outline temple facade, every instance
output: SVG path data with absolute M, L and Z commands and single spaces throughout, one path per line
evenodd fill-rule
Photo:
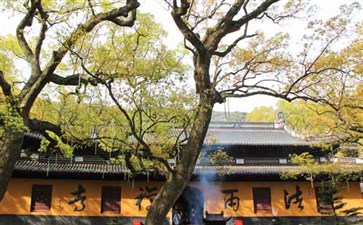
M 328 181 L 307 179 L 301 176 L 296 179 L 282 179 L 281 174 L 294 170 L 299 166 L 290 163 L 290 155 L 309 152 L 317 163 L 333 162 L 340 166 L 359 168 L 363 171 L 363 160 L 359 158 L 334 158 L 314 145 L 315 141 L 304 138 L 283 126 L 273 123 L 222 123 L 211 123 L 205 143 L 205 151 L 211 152 L 224 151 L 230 158 L 224 161 L 209 163 L 208 154 L 202 154 L 190 183 L 169 213 L 164 224 L 175 224 L 176 214 L 178 222 L 185 225 L 232 224 L 258 225 L 285 224 L 320 224 L 324 225 L 337 224 L 341 221 L 354 221 L 358 224 L 362 224 L 359 214 L 352 217 L 346 217 L 345 210 L 363 207 L 363 184 L 359 179 L 338 184 L 339 195 L 344 206 L 336 212 L 339 217 L 332 216 L 335 207 L 324 202 L 323 190 L 328 188 Z M 71 158 L 65 158 L 57 155 L 47 156 L 36 152 L 41 136 L 28 132 L 24 141 L 24 150 L 16 164 L 13 175 L 4 198 L 0 203 L 0 224 L 40 224 L 78 224 L 82 225 L 117 224 L 136 224 L 145 220 L 148 208 L 162 186 L 164 177 L 152 170 L 131 178 L 126 167 L 109 163 L 107 157 L 95 151 L 90 154 L 76 154 Z M 178 159 L 170 159 L 171 164 L 175 163 Z M 362 172 L 358 172 L 357 178 L 362 177 Z

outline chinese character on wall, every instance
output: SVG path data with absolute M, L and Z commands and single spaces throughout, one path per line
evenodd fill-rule
M 285 189 L 284 192 L 284 196 L 285 208 L 288 209 L 290 208 L 292 200 L 294 200 L 293 203 L 294 204 L 298 204 L 298 209 L 299 207 L 300 211 L 304 209 L 304 206 L 302 204 L 303 198 L 301 197 L 302 193 L 303 193 L 298 185 L 297 184 L 295 193 L 289 196 L 289 194 Z
M 87 197 L 82 195 L 82 193 L 83 195 L 86 191 L 82 185 L 80 184 L 79 183 L 77 191 L 71 192 L 70 195 L 71 193 L 74 197 L 75 198 L 71 200 L 67 203 L 70 205 L 72 205 L 77 202 L 81 202 L 80 203 L 82 207 L 80 208 L 79 209 L 76 205 L 74 208 L 74 211 L 83 211 L 85 209 L 85 205 L 84 201 L 85 201 Z
M 224 197 L 224 206 L 226 210 L 228 205 L 230 207 L 235 211 L 238 211 L 239 207 L 239 204 L 240 198 L 236 196 L 233 195 L 237 192 L 238 192 L 238 189 L 229 189 L 225 190 L 222 190 L 222 192 L 225 196 Z

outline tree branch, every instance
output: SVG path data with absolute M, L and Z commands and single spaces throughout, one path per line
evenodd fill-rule
M 83 62 L 82 58 L 80 58 L 81 60 L 81 65 L 85 72 L 98 81 L 98 82 L 104 84 L 107 89 L 112 100 L 125 118 L 126 118 L 128 125 L 131 131 L 132 135 L 136 140 L 137 144 L 141 144 L 143 148 L 142 151 L 144 151 L 150 158 L 151 159 L 156 160 L 163 164 L 167 169 L 170 172 L 174 172 L 173 167 L 172 169 L 166 159 L 153 155 L 150 147 L 145 141 L 141 135 L 142 134 L 138 134 L 134 119 L 130 116 L 126 109 L 121 105 L 115 96 L 112 90 L 112 85 L 110 84 L 114 81 L 112 80 L 111 80 L 107 82 L 99 78 L 86 68 Z
M 225 57 L 228 53 L 230 53 L 233 48 L 242 40 L 256 36 L 258 34 L 253 34 L 249 35 L 245 34 L 242 36 L 241 36 L 238 38 L 231 44 L 227 47 L 227 49 L 222 52 L 216 51 L 215 50 L 214 55 L 221 57 Z
M 190 5 L 188 4 L 186 0 L 181 0 L 183 9 L 181 11 L 181 8 L 177 6 L 176 1 L 177 0 L 174 0 L 174 4 L 173 9 L 171 14 L 175 23 L 178 27 L 179 29 L 182 33 L 185 39 L 186 39 L 196 48 L 198 52 L 205 52 L 205 50 L 206 50 L 204 46 L 197 35 L 190 29 L 184 21 L 181 16 L 186 14 L 187 10 L 188 10 Z
M 43 133 L 48 130 L 53 132 L 59 136 L 63 135 L 62 134 L 61 128 L 58 126 L 50 122 L 36 119 L 30 119 L 26 121 L 25 121 L 30 129 L 30 130 L 35 131 L 37 131 Z
M 91 1 L 92 0 L 88 0 L 88 4 L 91 10 L 93 16 L 94 15 L 95 16 L 96 15 L 92 4 Z
M 45 13 L 40 3 L 37 7 L 40 14 L 41 30 L 40 28 L 39 38 L 35 48 L 35 53 L 34 51 L 35 58 L 37 62 L 36 64 L 39 66 L 40 65 L 39 60 L 41 48 L 46 36 L 45 35 L 48 28 L 47 26 L 47 22 L 48 16 L 46 12 Z
M 89 78 L 83 78 L 81 74 L 77 74 L 71 75 L 64 77 L 61 76 L 56 74 L 50 74 L 52 75 L 48 76 L 48 81 L 59 85 L 76 86 L 82 84 L 86 84 L 84 85 L 90 84 L 94 86 L 96 86 L 99 82 L 94 78 L 93 77 Z
M 168 162 L 164 159 L 153 155 L 149 145 L 145 142 L 143 138 L 137 133 L 137 128 L 136 130 L 135 124 L 132 119 L 127 112 L 120 104 L 114 95 L 112 91 L 111 84 L 109 83 L 105 85 L 108 90 L 111 98 L 116 105 L 117 107 L 122 113 L 125 117 L 128 122 L 131 132 L 133 136 L 136 140 L 139 143 L 143 146 L 143 150 L 147 153 L 149 157 L 160 162 L 166 167 L 169 172 L 173 172 L 174 171 L 170 166 Z
M 34 55 L 24 36 L 24 31 L 25 27 L 30 26 L 31 26 L 36 12 L 36 10 L 39 4 L 38 0 L 32 0 L 27 12 L 19 24 L 16 30 L 17 39 L 19 43 L 20 48 L 21 48 L 25 55 L 27 62 L 32 63 L 32 62 Z
M 208 50 L 212 52 L 215 52 L 221 40 L 228 34 L 239 30 L 243 25 L 247 25 L 251 20 L 257 18 L 261 14 L 267 10 L 270 6 L 281 0 L 267 0 L 262 2 L 256 9 L 249 13 L 243 16 L 239 19 L 235 21 L 233 19 L 238 13 L 245 2 L 245 0 L 238 0 L 233 5 L 226 14 L 214 28 L 209 30 L 203 40 L 203 42 Z M 246 29 L 245 32 L 246 34 Z
M 3 92 L 5 96 L 7 96 L 11 97 L 12 95 L 11 86 L 6 80 L 4 76 L 3 71 L 0 70 L 0 85 Z
M 63 58 L 67 53 L 75 44 L 79 40 L 92 30 L 95 26 L 104 21 L 108 21 L 115 22 L 115 19 L 122 16 L 125 17 L 132 11 L 132 16 L 124 20 L 117 21 L 118 24 L 124 26 L 132 26 L 133 22 L 136 18 L 136 8 L 138 8 L 140 4 L 137 0 L 128 0 L 127 5 L 110 11 L 105 13 L 100 13 L 94 16 L 84 23 L 79 25 L 71 34 L 71 35 L 63 41 L 57 51 L 53 51 L 52 57 L 51 58 L 46 65 L 44 70 L 42 71 L 33 72 L 28 82 L 23 89 L 20 96 L 21 98 L 21 106 L 24 116 L 28 116 L 31 108 L 36 98 L 47 83 L 47 77 L 54 73 L 56 69 L 61 62 Z M 22 22 L 20 28 L 21 28 L 27 24 L 26 22 Z M 23 33 L 21 32 L 19 37 L 23 37 Z M 23 47 L 24 50 L 27 51 L 27 48 Z M 18 29 L 19 31 L 23 31 L 22 29 Z M 32 15 L 35 13 L 35 8 Z
M 262 3 L 254 10 L 248 14 L 245 15 L 236 21 L 234 25 L 240 27 L 247 23 L 253 19 L 257 18 L 257 17 L 263 13 L 273 4 L 281 0 L 267 0 Z

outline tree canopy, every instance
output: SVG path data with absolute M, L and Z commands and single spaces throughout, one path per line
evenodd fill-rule
M 24 131 L 28 129 L 39 132 L 55 146 L 59 142 L 49 135 L 49 131 L 60 137 L 63 133 L 61 127 L 48 121 L 35 119 L 30 114 L 34 103 L 46 86 L 53 84 L 74 86 L 80 83 L 96 85 L 93 79 L 85 79 L 75 70 L 70 74 L 60 74 L 63 60 L 68 58 L 75 47 L 89 34 L 94 34 L 93 38 L 100 36 L 95 35 L 101 28 L 100 24 L 108 22 L 122 26 L 133 26 L 136 16 L 136 10 L 140 4 L 135 0 L 129 0 L 125 2 L 117 3 L 109 1 L 102 1 L 102 4 L 91 2 L 78 1 L 70 3 L 69 1 L 48 1 L 33 0 L 21 2 L 5 1 L 0 3 L 6 10 L 21 18 L 14 34 L 6 36 L 2 40 L 5 48 L 0 53 L 6 55 L 8 60 L 13 60 L 13 64 L 2 64 L 0 71 L 0 85 L 2 92 L 1 101 L 5 102 L 0 119 L 2 141 L 0 151 L 0 199 L 2 199 L 16 160 L 19 155 Z M 23 70 L 24 74 L 15 74 L 16 70 L 10 66 L 15 66 L 19 60 L 25 62 L 28 68 Z M 8 78 L 14 76 L 13 80 Z
M 341 5 L 340 14 L 327 20 L 315 19 L 313 7 L 309 2 L 300 0 L 262 0 L 256 1 L 236 0 L 208 1 L 168 0 L 162 1 L 171 13 L 168 19 L 173 21 L 184 38 L 184 49 L 169 50 L 163 41 L 166 32 L 148 15 L 135 15 L 140 4 L 137 0 L 115 1 L 82 0 L 78 1 L 27 0 L 23 3 L 3 0 L 2 5 L 21 18 L 15 34 L 3 38 L 7 47 L 1 53 L 7 55 L 10 63 L 2 64 L 0 82 L 2 90 L 1 101 L 6 102 L 0 118 L 3 140 L 0 157 L 1 186 L 0 197 L 3 193 L 20 149 L 22 134 L 26 128 L 39 132 L 50 142 L 43 145 L 71 150 L 64 142 L 68 139 L 75 139 L 79 142 L 96 141 L 106 150 L 119 152 L 129 169 L 136 172 L 146 163 L 155 163 L 166 172 L 166 181 L 148 211 L 147 225 L 162 224 L 166 215 L 188 183 L 202 148 L 215 103 L 224 103 L 227 98 L 244 98 L 257 95 L 267 95 L 290 101 L 300 99 L 306 101 L 323 115 L 331 114 L 335 117 L 325 117 L 324 121 L 337 131 L 343 128 L 351 134 L 361 134 L 362 87 L 356 83 L 361 82 L 362 65 L 361 60 L 362 24 L 354 20 L 354 15 L 360 11 L 360 4 Z M 287 21 L 303 18 L 308 19 L 302 39 L 296 44 L 288 32 L 265 32 L 265 27 L 279 25 Z M 25 60 L 29 70 L 19 71 L 14 70 L 17 60 Z M 174 156 L 181 148 L 181 153 L 174 168 L 170 167 L 166 159 Z M 306 127 L 306 121 L 297 120 L 296 127 Z M 19 129 L 12 129 L 6 125 L 14 122 L 19 125 Z M 191 76 L 194 82 L 193 88 L 188 85 Z M 192 69 L 185 66 L 188 59 Z M 285 106 L 293 111 L 295 107 Z M 319 132 L 327 130 L 319 127 Z
M 275 122 L 275 116 L 276 113 L 273 107 L 260 106 L 262 107 L 256 107 L 250 112 L 246 115 L 246 121 L 251 122 Z

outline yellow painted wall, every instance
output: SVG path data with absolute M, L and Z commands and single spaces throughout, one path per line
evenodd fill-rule
M 0 203 L 0 214 L 13 214 L 24 215 L 28 214 L 33 215 L 60 215 L 95 216 L 146 216 L 147 212 L 146 208 L 151 202 L 145 198 L 142 202 L 142 207 L 140 212 L 135 204 L 135 197 L 140 194 L 139 187 L 150 186 L 157 186 L 159 191 L 162 185 L 162 182 L 155 182 L 147 184 L 146 182 L 136 182 L 104 181 L 90 181 L 68 180 L 46 180 L 24 179 L 12 179 L 9 183 L 7 191 L 3 199 Z M 52 197 L 51 210 L 48 212 L 30 212 L 32 184 L 53 185 L 52 192 Z M 121 214 L 109 213 L 101 213 L 101 202 L 102 186 L 121 186 Z M 75 205 L 70 205 L 67 203 L 75 197 L 69 193 L 77 190 L 78 184 L 82 184 L 86 191 L 87 192 L 82 195 L 87 197 L 85 202 L 86 208 L 80 212 L 74 212 L 73 210 Z
M 253 198 L 252 189 L 260 187 L 271 188 L 271 199 L 272 209 L 277 211 L 277 216 L 319 216 L 323 215 L 317 211 L 317 207 L 314 188 L 309 182 L 222 182 L 224 183 L 219 182 L 214 184 L 220 188 L 212 188 L 208 185 L 202 186 L 197 183 L 192 183 L 191 186 L 198 187 L 205 195 L 205 210 L 211 213 L 218 213 L 224 210 L 224 215 L 227 216 L 253 217 L 272 216 L 272 213 L 254 213 Z M 344 196 L 344 200 L 347 204 L 344 209 L 355 207 L 363 207 L 363 201 L 362 194 L 360 191 L 359 182 L 349 182 L 349 190 L 344 186 L 341 187 L 342 191 L 338 195 Z M 234 195 L 240 198 L 240 205 L 238 211 L 236 212 L 230 207 L 224 208 L 223 194 L 218 193 L 218 190 L 229 189 L 233 189 L 236 188 L 240 191 L 234 194 Z M 295 193 L 296 185 L 299 185 L 303 193 L 301 196 L 303 199 L 303 203 L 304 209 L 300 211 L 297 204 L 291 203 L 290 209 L 285 209 L 284 196 L 283 190 L 286 189 L 290 195 Z
M 163 182 L 152 182 L 148 183 L 140 181 L 136 182 L 116 181 L 102 181 L 56 180 L 16 179 L 12 179 L 9 184 L 7 192 L 4 198 L 0 203 L 0 214 L 35 215 L 56 215 L 99 216 L 120 216 L 131 217 L 129 216 L 141 217 L 146 216 L 147 211 L 146 207 L 151 203 L 145 198 L 142 203 L 142 209 L 140 212 L 135 204 L 135 198 L 140 192 L 139 187 L 152 186 L 157 186 L 159 191 L 162 186 Z M 322 216 L 317 211 L 314 189 L 309 182 L 216 182 L 212 184 L 201 185 L 201 183 L 193 182 L 189 185 L 200 189 L 204 195 L 205 203 L 205 210 L 211 213 L 218 213 L 223 210 L 226 216 L 253 217 L 270 216 L 273 214 L 254 213 L 253 203 L 252 188 L 257 187 L 266 187 L 271 188 L 271 196 L 272 208 L 277 210 L 277 216 Z M 52 194 L 52 203 L 50 212 L 30 212 L 32 184 L 48 184 L 53 185 Z M 121 214 L 114 214 L 100 213 L 101 209 L 101 194 L 102 186 L 121 186 Z M 344 196 L 344 202 L 348 203 L 347 208 L 363 206 L 363 201 L 358 182 L 350 182 L 349 187 L 342 185 L 342 191 L 339 195 Z M 296 185 L 299 185 L 304 194 L 302 194 L 304 210 L 300 211 L 296 204 L 291 204 L 290 210 L 285 209 L 284 202 L 284 188 L 288 191 L 290 195 L 294 193 Z M 81 212 L 73 212 L 74 205 L 68 205 L 68 202 L 75 197 L 69 193 L 77 190 L 78 184 L 82 184 L 86 191 L 84 195 L 88 197 L 85 202 L 86 206 L 85 210 Z M 240 190 L 234 195 L 240 198 L 240 206 L 237 213 L 230 208 L 224 209 L 224 202 L 221 190 L 236 188 Z

